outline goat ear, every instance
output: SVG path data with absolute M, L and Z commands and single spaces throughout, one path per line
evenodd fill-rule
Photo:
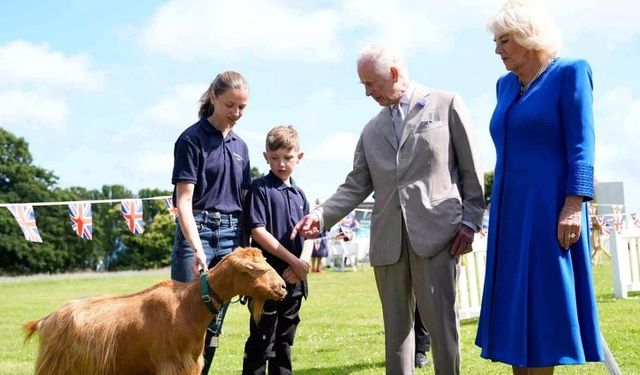
M 247 260 L 241 263 L 244 269 L 248 272 L 255 271 L 264 271 L 268 270 L 271 266 L 267 263 L 263 261 L 260 262 L 251 260 Z
M 252 267 L 256 270 L 265 271 L 271 268 L 271 266 L 265 261 L 250 261 Z
M 253 278 L 257 278 L 265 272 L 262 268 L 252 261 L 246 260 L 236 264 L 236 269 L 240 272 L 246 273 Z

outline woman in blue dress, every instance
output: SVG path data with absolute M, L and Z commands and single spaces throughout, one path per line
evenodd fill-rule
M 592 86 L 591 71 L 588 62 L 556 57 L 560 41 L 549 18 L 539 10 L 521 1 L 509 1 L 489 23 L 496 45 L 495 53 L 499 55 L 509 73 L 499 79 L 497 85 L 497 104 L 490 123 L 490 130 L 497 154 L 490 216 L 485 285 L 476 342 L 481 348 L 481 357 L 512 365 L 513 374 L 552 374 L 556 365 L 582 364 L 588 361 L 603 361 L 603 355 L 590 264 L 587 208 L 585 203 L 593 198 L 594 135 L 592 113 Z

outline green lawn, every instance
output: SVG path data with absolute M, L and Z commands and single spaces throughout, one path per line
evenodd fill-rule
M 294 370 L 296 374 L 380 374 L 384 372 L 384 341 L 380 307 L 371 269 L 366 267 L 360 272 L 328 272 L 310 275 L 310 297 L 303 305 L 300 324 L 294 349 Z M 24 346 L 21 323 L 44 316 L 68 299 L 105 294 L 117 294 L 137 291 L 168 277 L 168 269 L 156 271 L 133 273 L 6 279 L 0 279 L 0 374 L 12 375 L 31 374 L 35 357 L 37 339 Z M 614 300 L 610 264 L 597 266 L 594 270 L 602 331 L 624 375 L 640 374 L 640 295 L 636 293 L 629 300 Z M 245 306 L 233 304 L 228 314 L 212 374 L 240 374 L 243 347 L 247 332 L 249 316 Z M 462 374 L 509 374 L 509 367 L 480 359 L 478 348 L 473 345 L 477 324 L 474 319 L 462 322 Z M 592 364 L 585 366 L 567 366 L 558 368 L 555 374 L 607 374 L 603 364 Z M 417 374 L 432 374 L 434 369 L 417 370 Z

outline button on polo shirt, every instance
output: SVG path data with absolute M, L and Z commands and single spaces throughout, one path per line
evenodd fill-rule
M 231 130 L 226 137 L 205 118 L 199 121 L 185 130 L 176 141 L 174 148 L 174 165 L 172 179 L 174 185 L 180 182 L 194 184 L 193 208 L 200 210 L 227 212 L 241 212 L 242 206 L 241 189 L 248 189 L 250 185 L 250 167 L 248 149 L 244 141 Z

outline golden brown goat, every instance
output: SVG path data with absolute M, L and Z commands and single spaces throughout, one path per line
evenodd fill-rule
M 190 283 L 164 281 L 136 294 L 112 297 L 106 296 L 69 301 L 45 318 L 24 324 L 27 341 L 38 331 L 40 338 L 39 352 L 35 368 L 36 375 L 55 374 L 87 374 L 105 375 L 128 374 L 199 375 L 203 364 L 202 357 L 205 330 L 214 316 L 201 300 L 200 278 Z M 285 282 L 265 260 L 260 250 L 253 248 L 238 248 L 207 273 L 208 284 L 218 300 L 214 302 L 216 308 L 220 307 L 222 301 L 227 301 L 239 294 L 254 297 L 254 319 L 259 319 L 265 299 L 282 299 L 286 295 Z

